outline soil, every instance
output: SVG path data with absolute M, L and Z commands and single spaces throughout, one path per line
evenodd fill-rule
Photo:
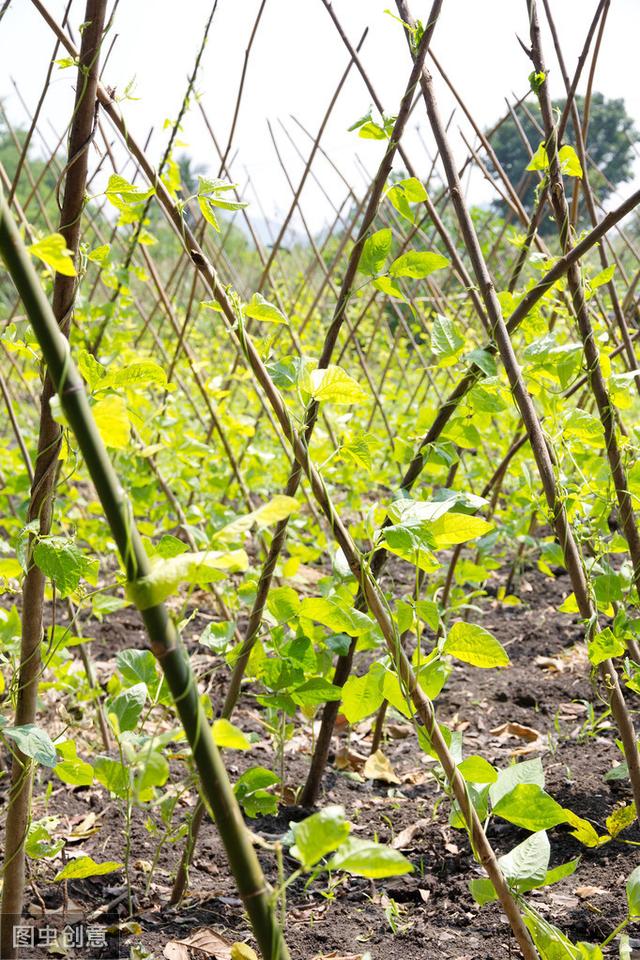
M 369 751 L 371 721 L 350 729 L 340 724 L 324 780 L 321 804 L 343 803 L 357 835 L 390 843 L 403 830 L 420 820 L 420 828 L 402 850 L 415 867 L 413 874 L 384 881 L 342 878 L 329 890 L 325 878 L 307 888 L 299 881 L 288 889 L 287 937 L 293 960 L 371 956 L 372 960 L 500 960 L 520 956 L 498 906 L 477 907 L 468 891 L 468 880 L 483 874 L 474 863 L 465 834 L 448 826 L 448 803 L 430 772 L 431 761 L 420 751 L 407 721 L 391 714 L 383 749 L 401 783 L 368 782 L 355 772 L 336 768 L 336 754 L 346 748 L 365 757 Z M 602 779 L 621 758 L 604 704 L 592 686 L 580 626 L 556 609 L 570 590 L 567 575 L 548 578 L 534 570 L 526 572 L 518 587 L 520 605 L 506 606 L 488 596 L 481 601 L 481 623 L 505 644 L 512 660 L 509 669 L 486 671 L 458 664 L 437 703 L 440 720 L 464 732 L 465 753 L 478 753 L 500 767 L 514 758 L 542 757 L 549 793 L 605 833 L 605 819 L 616 806 L 631 801 L 628 781 Z M 252 940 L 214 824 L 204 823 L 191 872 L 189 893 L 177 909 L 166 906 L 183 841 L 163 847 L 147 895 L 144 890 L 157 841 L 145 826 L 149 810 L 134 810 L 132 828 L 133 919 L 138 926 L 120 929 L 119 942 L 111 935 L 103 951 L 70 950 L 68 957 L 129 957 L 132 945 L 141 946 L 159 960 L 168 942 L 183 939 L 206 926 L 230 941 Z M 554 866 L 580 855 L 578 872 L 555 886 L 527 894 L 533 906 L 572 939 L 601 943 L 625 916 L 625 880 L 638 863 L 639 827 L 634 825 L 612 842 L 592 850 L 582 846 L 564 825 L 549 831 Z M 82 850 L 97 860 L 122 859 L 126 832 L 121 801 L 109 800 L 101 787 L 68 788 L 55 778 L 47 801 L 42 780 L 37 782 L 34 815 L 56 814 L 69 829 L 92 813 L 101 829 L 81 842 Z M 75 908 L 85 915 L 116 900 L 108 916 L 123 923 L 128 915 L 123 873 L 54 885 L 54 869 L 46 860 L 31 864 L 31 880 L 25 914 L 38 919 L 45 904 L 48 913 Z M 304 782 L 311 748 L 309 726 L 300 725 L 286 750 L 286 801 L 277 816 L 247 820 L 253 833 L 269 842 L 285 834 L 290 823 L 309 813 L 292 804 L 296 789 Z M 99 678 L 106 681 L 113 671 L 113 659 L 120 648 L 145 646 L 144 631 L 135 613 L 127 609 L 84 628 L 95 639 L 91 646 Z M 187 643 L 198 671 L 208 670 L 210 696 L 218 704 L 226 670 L 194 642 L 210 616 L 199 612 L 187 629 Z M 232 778 L 254 764 L 279 769 L 271 740 L 264 737 L 249 754 L 227 753 L 227 765 Z M 489 836 L 499 854 L 506 853 L 527 834 L 497 818 L 489 824 Z M 244 731 L 260 731 L 252 689 L 246 689 L 234 717 Z M 533 742 L 498 729 L 509 721 L 540 733 Z M 82 737 L 98 736 L 87 714 L 81 721 L 77 752 L 82 755 Z M 259 851 L 266 875 L 276 880 L 273 854 Z M 182 799 L 180 816 L 196 802 L 193 790 Z M 182 955 L 198 960 L 208 955 L 194 949 Z M 619 955 L 615 940 L 604 956 Z M 637 698 L 629 693 L 629 704 L 637 711 Z M 640 929 L 626 928 L 633 941 Z M 6 776 L 0 783 L 6 803 Z M 24 957 L 47 955 L 25 950 Z M 285 857 L 287 872 L 296 864 Z M 185 767 L 176 760 L 179 776 Z

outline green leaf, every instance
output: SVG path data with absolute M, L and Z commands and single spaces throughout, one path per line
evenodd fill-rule
M 294 702 L 300 706 L 315 706 L 330 701 L 340 700 L 342 693 L 342 688 L 321 677 L 316 677 L 308 680 L 303 684 L 291 691 L 291 697 Z
M 575 858 L 547 871 L 542 886 L 548 886 L 556 883 L 572 875 L 576 870 L 580 862 L 580 857 Z
M 627 880 L 626 887 L 626 891 L 629 916 L 632 918 L 640 917 L 640 866 L 634 869 Z
M 105 243 L 94 248 L 87 256 L 88 260 L 100 264 L 102 267 L 108 259 L 111 248 L 109 244 Z
M 97 384 L 99 390 L 109 388 L 146 386 L 152 384 L 163 386 L 167 384 L 167 375 L 161 366 L 152 360 L 142 360 L 114 370 L 107 370 L 106 375 L 101 378 Z
M 24 755 L 47 767 L 55 767 L 58 759 L 55 747 L 48 734 L 38 726 L 30 723 L 17 726 L 2 726 L 2 734 L 12 740 Z
M 153 698 L 156 693 L 160 682 L 160 678 L 157 672 L 155 656 L 148 650 L 126 649 L 119 652 L 116 658 L 116 664 L 127 686 L 131 686 L 144 683 Z
M 284 585 L 283 587 L 275 588 L 270 591 L 267 602 L 267 608 L 271 614 L 278 623 L 285 623 L 297 616 L 300 608 L 300 601 L 298 595 L 294 589 Z
M 64 839 L 54 840 L 51 832 L 57 825 L 57 818 L 51 817 L 45 817 L 37 821 L 31 821 L 25 843 L 25 853 L 32 859 L 41 859 L 55 857 L 65 845 Z
M 535 784 L 524 783 L 518 785 L 509 793 L 500 799 L 493 809 L 494 814 L 518 826 L 531 831 L 538 831 L 547 829 L 567 821 L 567 813 L 551 796 Z
M 368 632 L 373 626 L 371 619 L 364 613 L 359 611 L 348 605 L 348 601 L 331 598 L 318 597 L 316 598 L 305 598 L 301 601 L 299 615 L 320 623 L 336 632 L 343 632 L 351 636 L 360 636 Z
M 452 625 L 443 646 L 443 652 L 448 654 L 464 662 L 482 668 L 489 668 L 509 665 L 510 660 L 502 645 L 491 633 L 480 626 L 459 621 Z
M 458 766 L 458 770 L 467 781 L 473 783 L 490 784 L 496 782 L 498 778 L 498 774 L 495 768 L 486 760 L 482 757 L 477 755 L 472 755 L 465 759 Z
M 432 532 L 432 525 L 426 521 L 415 520 L 386 526 L 381 531 L 387 550 L 428 573 L 434 572 L 441 565 L 432 552 L 436 545 Z
M 513 790 L 518 784 L 525 783 L 533 784 L 543 788 L 545 784 L 544 771 L 540 758 L 534 759 L 513 764 L 506 768 L 499 771 L 497 780 L 490 788 L 490 799 L 494 806 L 505 796 Z
M 118 862 L 110 861 L 96 863 L 90 856 L 84 856 L 73 860 L 66 864 L 64 868 L 55 875 L 54 881 L 59 881 L 73 879 L 82 879 L 93 876 L 99 876 L 114 872 L 122 868 L 123 864 Z
M 248 514 L 234 520 L 216 532 L 214 536 L 215 540 L 223 543 L 238 540 L 240 535 L 250 530 L 254 525 L 261 529 L 286 519 L 293 513 L 300 509 L 300 505 L 293 497 L 277 494 L 269 501 Z
M 255 320 L 272 323 L 288 325 L 288 318 L 274 305 L 268 301 L 259 293 L 255 293 L 250 300 L 244 307 L 245 316 Z
M 416 178 L 411 177 L 394 183 L 387 191 L 387 197 L 398 212 L 406 219 L 413 224 L 414 216 L 409 206 L 410 203 L 424 202 L 427 198 L 427 193 L 422 183 Z
M 91 765 L 77 758 L 58 762 L 55 768 L 56 775 L 65 783 L 75 786 L 90 786 L 94 780 L 94 771 Z
M 208 197 L 200 196 L 198 198 L 198 205 L 204 219 L 219 233 L 220 231 L 220 226 L 212 208 L 212 203 Z
M 578 156 L 574 148 L 570 145 L 565 145 L 558 151 L 558 158 L 561 168 L 563 174 L 573 177 L 583 178 L 583 171 Z
M 67 276 L 77 276 L 72 257 L 73 253 L 67 247 L 64 237 L 58 233 L 54 233 L 27 247 L 30 253 L 37 257 L 58 273 Z
M 351 675 L 342 688 L 342 699 L 340 711 L 346 718 L 350 724 L 354 724 L 377 711 L 383 700 L 383 682 L 385 675 L 384 669 L 380 664 L 374 663 L 366 674 L 360 677 Z
M 449 266 L 450 262 L 447 258 L 437 253 L 414 251 L 409 251 L 392 262 L 389 272 L 391 277 L 403 277 L 415 279 L 421 279 L 436 271 Z
M 277 798 L 267 788 L 280 782 L 280 778 L 273 772 L 263 767 L 258 766 L 250 769 L 243 774 L 235 784 L 234 791 L 246 814 L 250 817 L 276 813 L 278 808 Z
M 95 563 L 86 559 L 74 541 L 68 538 L 51 536 L 38 540 L 33 550 L 33 559 L 42 572 L 54 582 L 59 595 L 63 598 L 68 596 L 76 590 L 82 577 L 87 575 L 91 578 L 96 571 Z
M 589 279 L 589 285 L 593 290 L 610 282 L 613 278 L 617 264 L 611 264 L 610 266 L 602 270 Z
M 618 657 L 623 655 L 626 649 L 624 641 L 614 635 L 611 629 L 608 627 L 596 634 L 589 640 L 588 647 L 588 654 L 590 662 L 594 665 L 598 665 L 610 658 Z
M 396 299 L 406 302 L 406 299 L 402 291 L 394 281 L 388 276 L 381 276 L 373 281 L 373 286 L 381 292 Z
M 312 396 L 316 401 L 348 405 L 369 399 L 368 395 L 358 383 L 340 367 L 335 365 L 330 365 L 324 369 L 319 368 L 311 372 Z
M 528 837 L 521 843 L 499 859 L 500 866 L 506 878 L 520 891 L 527 889 L 532 889 L 543 884 L 546 876 L 550 855 L 550 845 L 546 832 L 542 829 Z
M 98 756 L 94 763 L 94 774 L 96 779 L 108 790 L 120 798 L 125 798 L 129 782 L 129 770 L 122 763 L 107 756 Z
M 497 373 L 497 367 L 495 357 L 492 353 L 484 349 L 477 348 L 467 353 L 467 359 L 474 364 L 488 377 L 494 377 Z
M 433 353 L 439 361 L 440 366 L 449 366 L 455 362 L 465 345 L 465 341 L 458 331 L 453 321 L 449 318 L 441 314 L 436 314 L 433 321 L 431 331 L 431 348 Z
M 347 838 L 351 829 L 351 825 L 345 818 L 344 807 L 335 805 L 326 808 L 298 823 L 290 823 L 295 842 L 291 849 L 291 855 L 301 862 L 304 868 L 308 870 L 328 854 L 339 848 Z
M 115 449 L 124 449 L 128 446 L 130 435 L 130 422 L 125 401 L 120 397 L 113 394 L 97 401 L 91 408 L 92 413 L 105 446 Z
M 472 540 L 482 536 L 494 528 L 494 524 L 479 516 L 470 515 L 456 512 L 448 512 L 432 522 L 431 529 L 432 535 L 438 548 L 445 548 Z
M 392 231 L 388 228 L 384 228 L 374 233 L 368 237 L 364 244 L 358 267 L 359 271 L 370 276 L 375 276 L 382 270 L 392 245 Z
M 359 467 L 366 471 L 370 471 L 373 465 L 373 461 L 372 454 L 378 444 L 375 435 L 360 432 L 353 435 L 342 443 L 339 451 L 342 458 L 346 457 Z
M 549 167 L 549 161 L 547 152 L 543 141 L 540 144 L 526 168 L 527 171 L 546 171 Z
M 243 549 L 227 551 L 210 551 L 188 552 L 176 557 L 158 561 L 153 567 L 149 575 L 126 585 L 127 596 L 141 610 L 156 606 L 176 591 L 180 584 L 195 584 L 216 582 L 226 574 L 246 571 L 249 564 L 247 554 Z
M 114 716 L 116 722 L 114 726 L 117 733 L 133 730 L 136 726 L 140 717 L 146 701 L 148 692 L 146 683 L 138 683 L 124 690 L 106 704 L 106 709 L 112 723 Z
M 398 851 L 390 847 L 371 841 L 354 838 L 349 838 L 331 859 L 328 865 L 330 870 L 342 870 L 352 875 L 376 879 L 402 875 L 413 871 L 413 865 Z
M 213 734 L 215 742 L 218 747 L 245 751 L 251 749 L 251 744 L 243 732 L 228 720 L 224 718 L 219 718 L 214 721 L 213 726 Z
M 155 793 L 154 787 L 163 786 L 168 779 L 170 771 L 168 761 L 160 751 L 146 748 L 141 751 L 136 758 L 136 774 L 133 785 L 135 793 L 139 802 L 147 802 L 153 800 Z

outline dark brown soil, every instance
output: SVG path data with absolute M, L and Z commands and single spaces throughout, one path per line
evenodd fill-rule
M 477 908 L 469 893 L 468 880 L 481 874 L 472 859 L 465 834 L 448 826 L 448 803 L 429 772 L 431 763 L 418 748 L 406 721 L 392 716 L 384 750 L 401 782 L 397 785 L 362 780 L 356 773 L 336 770 L 334 753 L 325 777 L 322 804 L 343 803 L 358 835 L 391 842 L 399 832 L 420 819 L 423 825 L 404 851 L 416 868 L 410 876 L 376 882 L 344 878 L 329 890 L 326 881 L 317 880 L 307 891 L 300 881 L 289 888 L 287 937 L 293 960 L 367 954 L 374 960 L 497 960 L 520 956 L 498 907 Z M 438 703 L 439 719 L 464 732 L 465 751 L 478 753 L 502 767 L 514 756 L 542 757 L 550 794 L 605 833 L 605 819 L 617 805 L 631 800 L 627 781 L 604 782 L 603 776 L 621 757 L 608 719 L 595 723 L 606 710 L 591 684 L 579 626 L 556 609 L 570 589 L 566 575 L 551 580 L 532 570 L 519 584 L 520 606 L 503 606 L 488 596 L 482 603 L 482 623 L 507 646 L 512 662 L 510 669 L 486 671 L 458 665 Z M 168 941 L 185 937 L 206 925 L 232 941 L 252 939 L 213 823 L 204 824 L 191 874 L 190 894 L 176 910 L 165 906 L 183 842 L 163 847 L 148 895 L 143 892 L 156 841 L 145 826 L 148 811 L 134 811 L 131 855 L 135 918 L 142 933 L 122 932 L 118 950 L 113 939 L 102 955 L 128 957 L 131 944 L 140 944 L 159 959 Z M 574 940 L 597 942 L 606 938 L 625 915 L 625 880 L 638 861 L 638 848 L 619 839 L 596 849 L 584 849 L 563 826 L 550 831 L 553 866 L 579 855 L 583 858 L 575 874 L 557 885 L 528 895 L 536 908 Z M 126 829 L 121 802 L 108 799 L 100 786 L 71 790 L 55 779 L 47 808 L 40 782 L 33 815 L 55 814 L 72 826 L 89 813 L 98 814 L 99 832 L 82 842 L 82 849 L 97 860 L 123 858 Z M 144 646 L 144 633 L 135 614 L 126 610 L 90 627 L 99 676 L 106 680 L 113 670 L 112 661 L 119 648 Z M 117 899 L 124 892 L 122 873 L 68 883 L 67 897 L 84 913 Z M 49 911 L 63 906 L 62 885 L 52 883 L 54 868 L 44 860 L 34 868 L 27 912 L 36 918 L 43 902 Z M 309 728 L 300 726 L 286 752 L 286 799 L 291 801 L 305 777 L 310 751 Z M 284 835 L 290 821 L 300 819 L 307 813 L 296 806 L 284 806 L 278 816 L 247 821 L 253 832 L 269 841 Z M 232 779 L 249 764 L 278 769 L 271 742 L 266 738 L 248 754 L 229 753 L 227 760 Z M 499 819 L 491 822 L 488 834 L 500 855 L 524 838 L 525 833 Z M 336 743 L 365 756 L 369 750 L 370 722 L 350 731 L 341 725 Z M 260 730 L 250 690 L 238 706 L 237 722 L 245 731 Z M 534 745 L 516 736 L 492 732 L 509 720 L 536 729 L 542 737 Z M 216 705 L 226 676 L 220 664 L 208 687 Z M 192 646 L 196 668 L 211 670 L 213 660 Z M 260 853 L 268 877 L 276 878 L 272 855 Z M 188 636 L 197 636 L 206 622 L 202 615 L 190 624 Z M 640 830 L 635 826 L 623 833 L 624 840 L 640 842 Z M 123 900 L 112 910 L 125 920 L 128 906 Z M 629 701 L 636 710 L 638 700 L 630 693 Z M 618 955 L 615 942 L 606 955 Z M 194 792 L 184 799 L 193 806 Z M 176 759 L 179 775 L 185 767 Z M 640 931 L 627 928 L 633 938 Z

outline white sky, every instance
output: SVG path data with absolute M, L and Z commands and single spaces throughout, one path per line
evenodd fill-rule
M 234 177 L 243 187 L 248 173 L 268 217 L 281 218 L 292 198 L 267 130 L 267 119 L 273 125 L 294 184 L 298 182 L 302 167 L 278 122 L 283 122 L 306 155 L 312 145 L 290 119 L 293 114 L 315 135 L 349 57 L 321 0 L 268 0 L 250 60 L 240 119 L 234 141 Z M 134 77 L 137 100 L 122 104 L 128 123 L 140 142 L 154 128 L 150 154 L 156 162 L 162 154 L 164 119 L 176 117 L 210 8 L 210 0 L 121 0 L 115 28 L 118 37 L 103 79 L 121 92 Z M 515 36 L 528 40 L 525 0 L 446 0 L 432 46 L 481 126 L 488 126 L 504 112 L 504 97 L 525 92 L 531 67 Z M 197 84 L 219 142 L 226 143 L 246 46 L 260 0 L 220 0 Z M 36 105 L 53 47 L 53 37 L 28 0 L 14 0 L 0 25 L 0 93 L 12 122 L 27 122 L 10 80 L 14 79 L 31 110 Z M 401 28 L 384 11 L 393 0 L 333 0 L 335 10 L 354 45 L 367 25 L 370 31 L 360 54 L 387 112 L 395 114 L 409 74 L 410 62 Z M 640 86 L 638 70 L 640 27 L 640 0 L 615 0 L 611 7 L 594 87 L 609 97 L 622 97 L 640 129 Z M 322 145 L 349 180 L 361 190 L 365 168 L 374 172 L 384 146 L 346 132 L 346 128 L 369 109 L 370 97 L 354 66 L 324 133 Z M 573 73 L 597 0 L 552 0 L 552 7 L 569 70 Z M 42 116 L 60 132 L 68 120 L 72 95 L 73 70 L 56 71 Z M 193 107 L 181 135 L 195 161 L 217 173 L 217 158 L 197 108 Z M 421 104 L 411 120 L 405 145 L 419 173 L 426 175 L 430 165 L 423 143 L 432 151 Z M 306 183 L 302 207 L 314 229 L 333 219 L 325 198 L 312 182 Z M 343 186 L 322 158 L 314 168 L 334 200 L 339 204 L 346 194 Z M 564 95 L 549 36 L 545 30 L 545 53 L 554 97 Z M 473 201 L 492 199 L 492 189 L 477 175 L 468 187 Z M 469 129 L 459 110 L 450 129 L 457 156 L 467 156 L 457 128 Z M 436 72 L 442 114 L 448 118 L 454 102 Z M 84 0 L 74 0 L 71 19 L 76 31 L 83 18 Z M 425 19 L 432 2 L 413 0 L 413 15 Z M 49 0 L 48 9 L 61 20 L 66 0 Z M 254 195 L 247 191 L 254 217 L 261 216 Z M 418 122 L 424 135 L 422 141 L 415 132 Z

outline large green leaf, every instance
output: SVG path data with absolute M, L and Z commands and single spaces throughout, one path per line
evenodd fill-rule
M 49 536 L 38 540 L 34 546 L 33 559 L 42 572 L 55 583 L 58 594 L 63 598 L 68 596 L 76 590 L 82 577 L 89 579 L 95 583 L 98 562 L 86 559 L 75 542 L 67 537 Z
M 24 755 L 47 767 L 55 767 L 58 761 L 56 750 L 54 745 L 46 731 L 34 724 L 25 724 L 17 726 L 2 726 L 2 734 L 12 740 Z
M 376 712 L 383 700 L 383 682 L 385 675 L 385 671 L 382 665 L 374 663 L 366 674 L 360 677 L 353 675 L 349 677 L 342 689 L 341 711 L 350 724 L 354 724 Z
M 443 652 L 449 654 L 462 661 L 481 668 L 489 668 L 509 665 L 509 657 L 499 641 L 488 631 L 480 626 L 459 621 L 452 625 L 443 646 Z
M 106 704 L 106 709 L 109 716 L 115 718 L 114 725 L 117 733 L 128 731 L 135 729 L 145 704 L 148 692 L 146 683 L 138 683 L 124 690 Z
M 539 831 L 547 829 L 567 821 L 567 813 L 554 799 L 536 784 L 518 784 L 512 791 L 500 799 L 493 809 L 494 814 L 518 826 L 531 831 Z
M 432 322 L 431 335 L 431 349 L 441 366 L 448 366 L 455 362 L 465 345 L 464 339 L 451 319 L 441 314 L 436 314 Z
M 213 550 L 184 553 L 178 556 L 156 562 L 149 575 L 127 584 L 126 591 L 129 598 L 142 610 L 158 605 L 177 590 L 181 584 L 197 584 L 214 582 L 222 578 L 226 574 L 245 571 L 248 567 L 248 556 L 243 549 L 220 551 Z
M 339 848 L 347 838 L 351 829 L 351 825 L 345 818 L 344 808 L 340 806 L 330 806 L 298 823 L 294 823 L 290 825 L 296 843 L 291 848 L 291 854 L 300 861 L 305 868 L 309 869 L 325 856 Z
M 436 271 L 448 266 L 450 262 L 447 258 L 437 253 L 414 251 L 408 251 L 392 262 L 389 272 L 391 277 L 403 277 L 415 279 L 421 279 Z
M 255 293 L 247 304 L 245 304 L 244 311 L 245 315 L 249 318 L 264 322 L 288 325 L 288 318 L 273 304 L 268 301 L 259 293 Z
M 301 601 L 299 615 L 320 623 L 337 632 L 343 632 L 351 636 L 360 636 L 369 631 L 373 626 L 373 622 L 366 614 L 354 609 L 348 601 L 341 599 L 325 597 L 317 597 L 315 598 L 305 598 Z
M 372 234 L 365 242 L 358 266 L 359 271 L 370 276 L 375 276 L 382 270 L 392 245 L 392 233 L 390 229 L 384 228 Z
M 330 365 L 326 368 L 319 368 L 311 372 L 312 397 L 319 402 L 326 402 L 337 404 L 348 405 L 366 400 L 369 396 L 358 383 L 340 367 L 335 365 Z
M 331 859 L 328 865 L 330 870 L 342 870 L 352 875 L 374 879 L 378 879 L 405 874 L 413 871 L 413 866 L 400 852 L 390 847 L 371 841 L 350 837 Z
M 497 779 L 490 789 L 490 799 L 494 806 L 506 795 L 512 791 L 519 784 L 526 783 L 536 785 L 542 789 L 545 784 L 544 770 L 540 758 L 515 763 L 499 771 Z
M 626 891 L 629 915 L 632 919 L 640 917 L 640 865 L 633 870 L 628 879 L 626 885 Z
M 63 236 L 58 233 L 54 233 L 28 246 L 29 252 L 40 259 L 55 271 L 63 275 L 74 277 L 76 273 L 72 257 L 72 252 L 67 248 L 67 244 Z

